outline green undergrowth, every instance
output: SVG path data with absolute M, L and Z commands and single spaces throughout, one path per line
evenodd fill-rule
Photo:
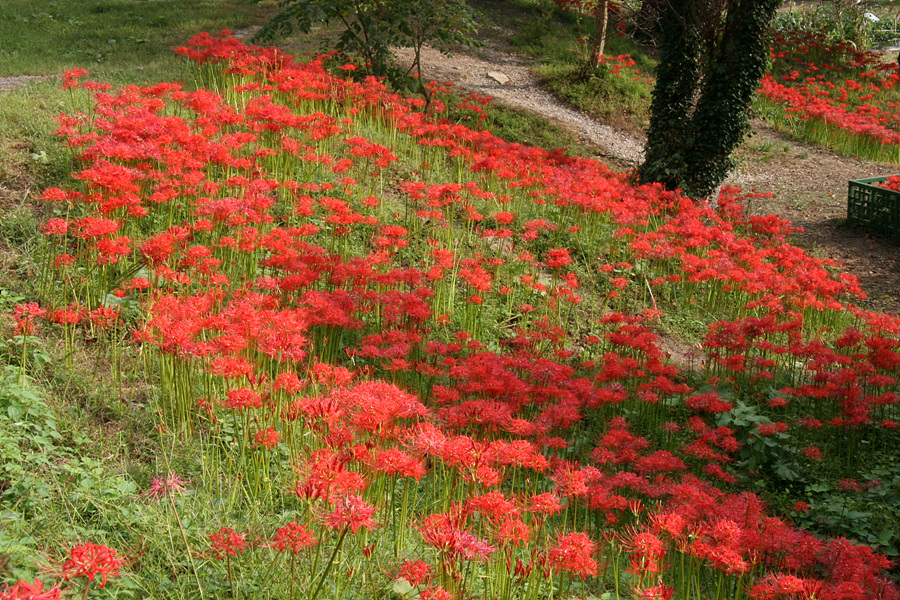
M 652 87 L 644 78 L 622 77 L 612 73 L 607 66 L 601 65 L 593 69 L 587 70 L 576 64 L 557 64 L 538 67 L 537 71 L 543 84 L 562 100 L 601 121 L 635 133 L 643 132 L 649 122 L 649 106 Z

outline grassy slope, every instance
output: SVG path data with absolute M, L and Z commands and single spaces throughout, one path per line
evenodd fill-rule
M 233 30 L 265 22 L 276 10 L 274 0 L 255 3 L 244 0 L 184 0 L 133 2 L 125 0 L 4 0 L 0 5 L 0 76 L 33 75 L 57 75 L 72 68 L 87 68 L 95 78 L 117 84 L 143 84 L 162 81 L 192 80 L 185 62 L 174 55 L 173 50 L 199 31 Z M 30 223 L 29 195 L 37 189 L 63 181 L 70 169 L 68 157 L 52 135 L 56 127 L 54 119 L 61 112 L 85 108 L 70 105 L 71 97 L 58 88 L 58 81 L 53 77 L 32 82 L 3 94 L 0 104 L 0 206 L 3 214 L 0 229 L 5 232 L 0 265 L 18 270 L 27 269 L 28 256 L 11 252 L 9 244 L 23 243 L 34 230 Z M 14 277 L 5 277 L 7 287 L 13 284 Z
M 104 361 L 88 352 L 76 358 L 73 368 L 47 370 L 47 382 L 60 398 L 71 402 L 65 415 L 65 442 L 76 450 L 60 458 L 72 463 L 71 479 L 54 492 L 62 492 L 65 486 L 85 488 L 72 496 L 80 513 L 89 493 L 101 492 L 106 496 L 100 503 L 112 504 L 120 497 L 133 491 L 129 484 L 133 478 L 145 482 L 152 471 L 149 456 L 155 449 L 155 441 L 149 434 L 151 423 L 120 402 L 109 402 L 119 391 L 99 386 L 96 375 L 106 368 Z M 18 73 L 50 71 L 85 65 L 77 61 L 77 56 L 94 57 L 98 77 L 123 82 L 134 82 L 132 75 L 139 72 L 138 80 L 151 81 L 183 77 L 183 64 L 169 54 L 168 48 L 180 42 L 178 37 L 192 32 L 186 23 L 196 23 L 198 29 L 236 28 L 251 23 L 251 16 L 243 15 L 250 5 L 242 3 L 206 3 L 199 6 L 211 12 L 200 20 L 184 20 L 179 12 L 165 10 L 170 6 L 177 6 L 183 14 L 185 7 L 179 3 L 153 3 L 155 20 L 163 10 L 178 28 L 155 38 L 153 28 L 144 35 L 139 28 L 141 21 L 134 13 L 123 10 L 124 3 L 86 3 L 78 3 L 71 19 L 87 19 L 86 23 L 100 30 L 92 43 L 73 42 L 62 48 L 39 50 L 37 44 L 32 44 L 33 68 L 27 67 L 28 47 L 24 41 L 15 56 L 21 67 Z M 0 222 L 6 243 L 17 246 L 18 256 L 7 259 L 20 276 L 28 276 L 28 249 L 36 232 L 27 204 L 28 193 L 47 183 L 60 180 L 69 172 L 66 156 L 51 139 L 52 116 L 63 108 L 66 98 L 49 83 L 39 83 L 7 96 L 0 110 L 0 133 L 4 157 L 0 165 L 0 191 L 13 209 Z M 172 459 L 176 467 L 190 464 L 190 455 L 172 447 Z M 10 306 L 15 299 L 28 299 L 28 289 L 20 281 L 19 292 L 7 294 L 4 300 Z M 48 24 L 65 21 L 59 28 L 61 35 L 72 25 L 58 14 L 54 18 L 42 17 Z M 95 484 L 86 483 L 93 469 L 100 468 L 101 481 Z M 140 401 L 141 394 L 130 390 L 129 397 Z M 47 521 L 47 527 L 60 527 L 61 521 Z M 108 39 L 117 39 L 117 44 L 107 44 Z M 3 24 L 10 20 L 4 12 Z M 99 462 L 111 457 L 105 466 Z

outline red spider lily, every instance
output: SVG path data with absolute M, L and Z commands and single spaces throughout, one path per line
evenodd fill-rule
M 418 480 L 426 474 L 426 467 L 420 461 L 397 449 L 387 449 L 378 452 L 373 467 L 376 472 L 383 473 L 390 475 L 398 475 L 402 477 L 410 477 Z
M 278 443 L 281 437 L 280 433 L 273 427 L 268 427 L 267 429 L 258 431 L 254 437 L 254 443 L 258 446 L 270 450 L 274 448 Z
M 397 428 L 401 419 L 413 419 L 426 416 L 429 412 L 414 396 L 403 392 L 395 386 L 382 382 L 366 382 L 346 390 L 342 389 L 333 390 L 331 397 L 336 403 L 345 407 L 352 415 L 354 425 L 361 430 L 371 432 L 383 436 L 391 435 Z
M 222 560 L 230 556 L 235 556 L 244 552 L 250 546 L 246 539 L 246 534 L 238 533 L 228 527 L 222 526 L 219 531 L 210 535 L 210 551 L 215 558 Z
M 76 68 L 66 71 L 62 76 L 64 82 L 62 86 L 65 89 L 77 88 L 79 84 L 77 80 L 84 77 L 91 72 L 82 68 Z
M 519 517 L 508 517 L 501 520 L 496 529 L 494 536 L 501 546 L 506 547 L 510 545 L 519 546 L 525 545 L 529 542 L 531 534 L 531 529 Z
M 557 572 L 566 572 L 584 578 L 596 576 L 598 566 L 596 561 L 593 557 L 596 551 L 595 543 L 585 534 L 578 531 L 558 537 L 555 545 L 549 549 L 547 557 L 549 566 Z
M 413 587 L 417 587 L 421 584 L 430 582 L 432 571 L 430 566 L 423 561 L 419 560 L 414 561 L 407 561 L 401 565 L 400 569 L 395 578 L 405 580 Z
M 367 483 L 360 474 L 347 469 L 348 458 L 339 454 L 334 454 L 329 448 L 314 452 L 307 463 L 294 467 L 301 479 L 295 484 L 293 490 L 299 497 L 307 499 L 321 499 L 329 503 L 335 502 L 355 492 L 365 489 Z
M 552 515 L 560 512 L 563 508 L 559 498 L 549 493 L 543 493 L 531 497 L 528 508 L 529 512 L 539 515 Z
M 631 554 L 631 565 L 628 571 L 642 576 L 646 573 L 660 573 L 662 568 L 661 561 L 666 553 L 666 547 L 662 540 L 650 532 L 636 532 L 626 537 L 625 546 Z
M 572 263 L 573 262 L 569 254 L 568 249 L 564 248 L 554 249 L 548 251 L 546 263 L 548 267 L 555 269 L 559 269 Z
M 373 518 L 376 508 L 367 504 L 362 498 L 353 494 L 345 496 L 342 500 L 336 502 L 336 509 L 324 517 L 328 526 L 335 530 L 343 530 L 346 526 L 354 535 L 358 529 L 365 528 L 370 530 L 375 529 L 377 525 Z
M 676 591 L 675 588 L 661 584 L 652 587 L 646 588 L 635 587 L 633 590 L 636 598 L 640 598 L 642 600 L 670 600 Z
M 85 308 L 77 305 L 78 304 L 72 304 L 64 308 L 46 312 L 47 321 L 68 325 L 73 325 L 79 323 L 85 315 Z
M 455 595 L 440 587 L 434 586 L 436 587 L 426 587 L 419 592 L 419 598 L 422 600 L 452 600 Z
M 0 593 L 0 600 L 60 600 L 62 590 L 56 585 L 45 590 L 43 582 L 39 579 L 35 579 L 32 584 L 24 580 L 20 580 L 11 587 L 7 584 Z
M 822 583 L 816 580 L 802 578 L 790 575 L 772 575 L 764 578 L 762 582 L 752 587 L 749 591 L 749 596 L 754 599 L 767 600 L 779 598 L 810 598 L 817 597 L 821 593 Z
M 116 556 L 117 551 L 107 546 L 90 543 L 72 547 L 69 553 L 69 558 L 62 565 L 62 578 L 67 581 L 77 577 L 84 577 L 93 582 L 98 575 L 101 579 L 100 589 L 105 586 L 109 577 L 117 576 L 124 560 Z
M 46 316 L 46 310 L 40 307 L 37 303 L 31 302 L 22 304 L 15 305 L 13 313 L 16 323 L 16 335 L 31 335 L 35 330 L 36 325 L 34 320 Z
M 170 495 L 175 495 L 183 493 L 188 482 L 181 479 L 174 471 L 166 478 L 155 476 L 146 492 L 142 493 L 141 497 L 153 499 L 158 499 Z
M 255 409 L 263 406 L 263 401 L 259 394 L 253 390 L 246 388 L 239 388 L 228 392 L 227 398 L 222 401 L 223 406 L 230 409 L 234 409 L 241 411 L 248 409 Z
M 275 379 L 273 386 L 276 390 L 282 390 L 290 394 L 293 394 L 300 391 L 305 388 L 307 384 L 306 382 L 302 382 L 296 374 L 288 372 L 281 372 Z
M 493 520 L 516 516 L 519 512 L 516 503 L 506 499 L 503 493 L 498 491 L 494 491 L 481 496 L 476 496 L 468 499 L 465 505 L 465 510 L 469 512 L 476 512 L 481 513 L 487 520 Z
M 460 515 L 448 514 L 433 514 L 426 517 L 419 527 L 420 534 L 425 543 L 436 548 L 447 555 L 450 559 L 482 560 L 495 552 L 496 548 L 463 528 L 463 520 Z
M 305 548 L 311 547 L 318 543 L 312 532 L 307 529 L 306 527 L 295 522 L 291 522 L 277 530 L 273 538 L 267 545 L 282 553 L 289 551 L 296 555 Z

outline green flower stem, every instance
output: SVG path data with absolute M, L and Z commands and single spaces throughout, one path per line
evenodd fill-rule
M 317 597 L 332 567 L 337 554 L 341 548 L 345 538 L 349 530 L 349 524 L 344 526 L 337 543 L 327 563 L 324 568 L 322 573 L 316 586 L 309 597 L 309 600 L 315 600 Z

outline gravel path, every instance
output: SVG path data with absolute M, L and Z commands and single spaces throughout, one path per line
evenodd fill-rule
M 627 134 L 616 130 L 564 105 L 554 97 L 540 88 L 527 60 L 523 57 L 489 48 L 484 49 L 485 59 L 456 51 L 450 56 L 445 56 L 435 49 L 425 46 L 421 58 L 423 74 L 427 79 L 442 82 L 451 81 L 456 88 L 486 96 L 490 96 L 502 103 L 538 114 L 572 130 L 584 140 L 603 149 L 602 154 L 632 165 L 640 164 L 643 156 L 643 142 Z M 414 55 L 412 49 L 405 48 L 396 50 L 396 54 L 402 63 L 411 64 Z

